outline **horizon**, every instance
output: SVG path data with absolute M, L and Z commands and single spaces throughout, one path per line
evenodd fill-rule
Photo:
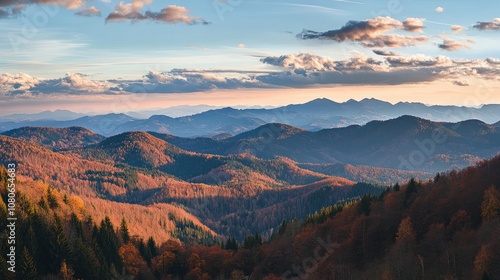
M 130 111 L 104 111 L 100 112 L 72 110 L 62 108 L 52 109 L 48 109 L 40 111 L 32 112 L 19 111 L 11 113 L 4 113 L 0 114 L 0 118 L 10 117 L 17 115 L 35 115 L 45 113 L 55 113 L 60 112 L 74 114 L 78 114 L 82 116 L 94 116 L 114 114 L 124 114 L 139 119 L 141 119 L 140 115 L 146 116 L 145 119 L 153 115 L 162 115 L 171 116 L 175 118 L 194 115 L 214 110 L 229 108 L 238 110 L 257 109 L 265 109 L 267 110 L 274 109 L 291 105 L 301 105 L 319 100 L 325 100 L 340 104 L 354 101 L 360 103 L 366 100 L 373 100 L 388 103 L 393 106 L 400 104 L 420 104 L 429 107 L 441 107 L 450 106 L 463 107 L 473 109 L 480 109 L 485 106 L 492 105 L 500 105 L 500 103 L 486 103 L 475 106 L 448 104 L 429 104 L 422 102 L 401 101 L 393 102 L 372 97 L 368 97 L 356 99 L 354 98 L 342 101 L 338 101 L 323 97 L 319 97 L 300 103 L 285 103 L 278 105 L 243 105 L 239 104 L 226 106 L 221 106 L 204 104 L 190 105 L 178 105 L 167 107 L 156 107 Z M 184 114 L 174 111 L 183 108 L 190 108 L 194 111 L 187 112 Z M 158 112 L 162 110 L 166 112 L 160 113 Z

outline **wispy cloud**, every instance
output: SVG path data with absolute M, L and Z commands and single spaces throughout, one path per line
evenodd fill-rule
M 324 6 L 310 4 L 288 3 L 265 2 L 260 1 L 252 1 L 251 3 L 259 4 L 272 5 L 276 5 L 283 6 L 300 8 L 301 10 L 302 11 L 307 10 L 315 12 L 325 13 L 335 15 L 345 15 L 349 14 L 349 12 L 345 10 L 332 8 Z
M 75 15 L 83 16 L 88 17 L 97 16 L 101 16 L 101 11 L 97 8 L 95 6 L 91 6 L 91 7 L 83 9 L 75 13 Z
M 359 4 L 363 5 L 366 4 L 366 3 L 354 1 L 346 0 L 332 0 L 335 2 L 347 3 L 352 4 Z

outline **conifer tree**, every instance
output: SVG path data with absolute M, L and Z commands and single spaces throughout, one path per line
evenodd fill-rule
M 148 238 L 147 246 L 148 248 L 151 253 L 151 255 L 153 258 L 157 256 L 158 254 L 157 247 L 156 249 L 156 244 L 152 236 Z
M 21 257 L 19 268 L 19 275 L 20 279 L 27 280 L 36 279 L 37 275 L 38 275 L 36 265 L 34 260 L 32 256 L 28 251 L 29 250 L 25 247 L 24 246 L 23 251 Z
M 127 224 L 123 216 L 121 223 L 120 232 L 120 233 L 123 243 L 128 243 L 130 240 L 130 236 Z

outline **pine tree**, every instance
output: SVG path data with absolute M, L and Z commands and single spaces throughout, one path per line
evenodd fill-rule
M 85 236 L 82 222 L 80 221 L 74 212 L 72 212 L 70 218 L 70 225 L 73 230 L 75 235 L 77 238 L 81 238 L 84 240 L 85 240 Z
M 414 196 L 413 194 L 418 192 L 418 184 L 415 180 L 414 178 L 411 178 L 409 182 L 405 191 L 404 202 L 405 207 L 407 207 L 413 202 Z
M 35 262 L 33 258 L 26 247 L 24 247 L 23 250 L 20 262 L 19 269 L 19 275 L 20 279 L 27 280 L 35 279 L 37 276 L 37 270 Z
M 226 244 L 225 249 L 230 250 L 237 251 L 238 249 L 238 245 L 236 241 L 235 237 L 232 237 L 228 239 Z
M 130 241 L 130 237 L 128 227 L 126 222 L 124 218 L 122 218 L 120 230 L 121 238 L 122 236 L 123 243 L 128 243 Z
M 52 228 L 50 232 L 49 249 L 48 255 L 50 259 L 50 267 L 52 272 L 58 272 L 61 264 L 63 260 L 71 257 L 71 249 L 67 238 L 61 221 L 59 217 L 55 213 L 54 218 L 54 223 Z
M 122 268 L 120 256 L 118 255 L 119 241 L 109 217 L 107 215 L 101 222 L 101 224 L 97 234 L 97 241 L 107 262 L 108 266 L 114 265 L 119 272 Z
M 47 200 L 50 208 L 53 209 L 59 207 L 59 204 L 56 197 L 55 196 L 52 192 L 50 185 L 47 190 Z
M 140 253 L 143 258 L 148 264 L 149 265 L 151 265 L 151 261 L 152 257 L 149 247 L 146 246 L 143 239 L 140 239 L 137 246 Z
M 100 263 L 96 256 L 92 246 L 89 246 L 89 244 L 85 244 L 81 238 L 77 238 L 74 243 L 74 258 L 75 262 L 73 267 L 75 272 L 75 278 L 80 279 L 99 279 Z
M 154 237 L 149 237 L 147 244 L 147 246 L 149 250 L 151 253 L 151 255 L 153 258 L 157 256 L 158 254 L 157 247 L 156 249 L 156 244 L 153 238 Z

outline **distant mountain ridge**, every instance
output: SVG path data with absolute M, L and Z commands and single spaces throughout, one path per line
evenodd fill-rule
M 215 156 L 204 159 L 207 154 L 222 156 L 249 154 L 262 159 L 273 159 L 277 157 L 286 157 L 298 163 L 352 165 L 361 167 L 344 171 L 338 167 L 322 169 L 329 175 L 341 175 L 353 179 L 364 178 L 357 175 L 362 166 L 378 168 L 364 171 L 374 174 L 378 173 L 386 175 L 375 176 L 376 180 L 383 178 L 382 182 L 388 182 L 409 176 L 410 173 L 396 172 L 396 169 L 424 173 L 415 176 L 419 178 L 426 177 L 431 173 L 469 166 L 482 159 L 494 156 L 500 151 L 500 129 L 478 120 L 469 120 L 457 122 L 435 122 L 417 117 L 405 115 L 400 117 L 384 121 L 372 121 L 362 126 L 358 125 L 310 131 L 280 123 L 268 123 L 254 129 L 231 136 L 227 135 L 220 138 L 210 138 L 206 137 L 190 138 L 155 132 L 127 132 L 104 139 L 96 135 L 87 142 L 78 137 L 48 136 L 50 134 L 65 133 L 69 129 L 51 128 L 23 128 L 3 133 L 4 134 L 38 143 L 52 149 L 62 149 L 57 145 L 62 145 L 66 148 L 92 146 L 86 152 L 118 162 L 123 162 L 145 168 L 159 168 L 167 172 L 173 172 L 180 178 L 187 179 L 196 176 L 195 168 L 188 168 L 185 174 L 177 173 L 184 164 L 202 159 L 212 163 L 211 169 L 221 166 L 225 160 L 221 161 Z M 154 116 L 158 120 L 175 120 L 165 116 Z M 74 138 L 74 143 L 68 147 L 68 139 Z M 92 132 L 82 128 L 89 138 Z M 230 112 L 235 112 L 234 108 L 226 110 Z
M 500 105 L 491 104 L 476 108 L 453 106 L 430 106 L 420 103 L 401 102 L 394 104 L 372 98 L 367 98 L 360 101 L 350 100 L 340 103 L 324 98 L 319 98 L 303 104 L 293 104 L 271 109 L 236 109 L 228 107 L 210 110 L 192 115 L 174 118 L 161 115 L 154 115 L 146 119 L 139 119 L 123 114 L 112 114 L 80 117 L 72 120 L 44 119 L 17 119 L 10 117 L 0 117 L 0 132 L 26 126 L 41 126 L 58 127 L 81 126 L 89 129 L 99 134 L 107 136 L 115 135 L 123 132 L 139 130 L 171 134 L 184 137 L 214 136 L 220 134 L 230 134 L 234 135 L 254 129 L 267 123 L 282 123 L 312 131 L 328 128 L 344 127 L 355 124 L 363 125 L 373 120 L 386 120 L 406 115 L 411 115 L 435 121 L 448 122 L 457 122 L 472 119 L 477 119 L 489 124 L 495 123 L 496 127 L 500 118 Z
M 39 113 L 31 114 L 15 114 L 0 116 L 0 119 L 4 121 L 11 121 L 15 122 L 24 121 L 49 120 L 63 121 L 77 119 L 86 115 L 81 113 L 77 113 L 67 110 L 57 110 L 51 111 L 47 110 Z
M 301 163 L 330 164 L 338 163 L 427 172 L 435 172 L 468 166 L 484 158 L 489 158 L 497 154 L 500 150 L 500 129 L 477 120 L 471 120 L 454 123 L 435 122 L 412 116 L 404 116 L 384 121 L 372 121 L 362 126 L 354 125 L 342 128 L 334 128 L 317 131 L 307 131 L 294 127 L 282 124 L 267 124 L 256 129 L 228 138 L 219 141 L 209 138 L 199 138 L 191 139 L 153 133 L 152 134 L 186 150 L 198 152 L 225 155 L 232 154 L 249 153 L 264 159 L 268 159 L 278 156 L 284 156 Z

